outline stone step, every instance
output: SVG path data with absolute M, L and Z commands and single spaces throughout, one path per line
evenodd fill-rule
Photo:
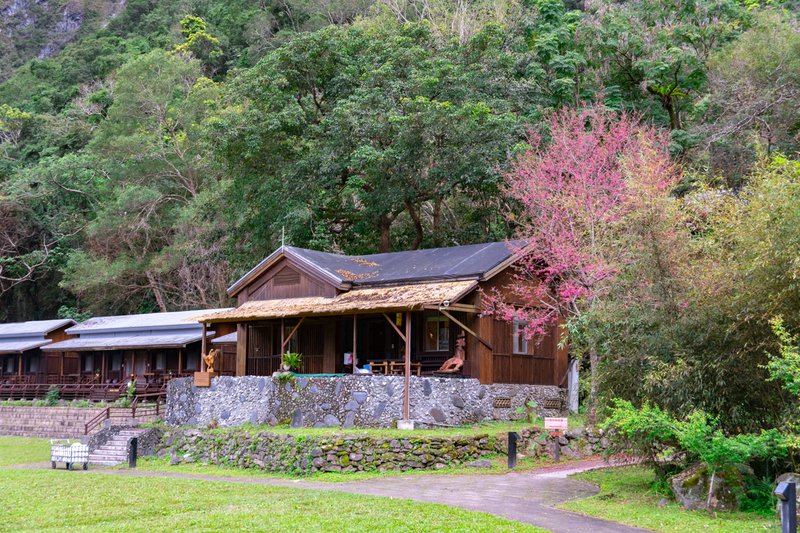
M 114 452 L 120 451 L 124 453 L 128 448 L 128 446 L 124 444 L 120 445 L 116 445 L 114 444 L 110 445 L 106 444 L 101 445 L 98 449 L 97 447 L 98 450 L 109 451 L 116 451 Z
M 126 461 L 108 460 L 94 460 L 90 459 L 89 463 L 90 465 L 101 466 L 116 466 L 125 462 Z
M 118 463 L 123 462 L 127 460 L 127 455 L 117 455 L 95 454 L 90 454 L 89 459 L 89 463 L 94 463 L 100 461 L 115 461 Z

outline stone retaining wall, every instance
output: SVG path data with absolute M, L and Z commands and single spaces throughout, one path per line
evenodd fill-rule
M 294 427 L 393 427 L 403 413 L 404 378 L 400 376 L 379 376 L 297 377 L 288 381 L 256 376 L 233 377 L 221 376 L 213 379 L 210 388 L 196 388 L 191 378 L 174 379 L 169 382 L 165 419 L 167 425 L 236 426 L 245 423 L 278 425 L 290 424 Z M 463 379 L 412 377 L 410 387 L 410 418 L 423 426 L 460 425 L 489 420 L 507 420 L 522 417 L 517 408 L 532 400 L 542 407 L 547 399 L 563 405 L 565 391 L 559 387 L 549 386 L 497 384 L 483 386 L 477 379 Z M 538 406 L 537 413 L 546 417 L 560 414 L 560 409 L 548 410 Z M 505 400 L 509 407 L 495 407 L 497 398 Z
M 338 472 L 436 469 L 468 463 L 484 456 L 507 453 L 507 434 L 455 435 L 451 437 L 420 437 L 409 431 L 408 436 L 386 437 L 354 436 L 345 434 L 320 437 L 281 435 L 268 431 L 257 433 L 233 429 L 218 430 L 177 429 L 166 432 L 157 453 L 160 456 L 170 456 L 172 464 L 197 462 L 235 467 L 305 475 L 316 472 Z M 604 444 L 602 435 L 577 430 L 569 432 L 558 440 L 562 456 L 576 458 L 601 453 Z M 531 456 L 548 456 L 554 452 L 554 440 L 542 428 L 530 428 L 519 431 L 518 449 L 520 454 Z

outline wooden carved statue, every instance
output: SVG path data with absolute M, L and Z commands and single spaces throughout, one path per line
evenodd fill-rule
M 213 366 L 216 359 L 220 354 L 220 349 L 213 349 L 207 354 L 203 355 L 203 360 L 206 366 L 206 372 L 210 373 L 214 373 L 214 368 Z
M 446 360 L 437 372 L 440 373 L 456 373 L 462 370 L 465 360 L 465 348 L 466 342 L 463 330 L 457 337 L 454 357 Z

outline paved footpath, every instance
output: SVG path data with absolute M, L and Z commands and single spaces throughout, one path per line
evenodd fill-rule
M 88 470 L 86 474 L 98 473 L 150 477 L 163 477 L 290 487 L 410 499 L 418 501 L 439 503 L 487 513 L 530 524 L 558 533 L 630 533 L 647 531 L 642 529 L 555 508 L 556 504 L 597 494 L 599 490 L 594 484 L 567 477 L 571 474 L 605 466 L 602 460 L 590 460 L 564 465 L 558 465 L 525 472 L 504 474 L 460 475 L 429 475 L 393 476 L 346 482 L 321 482 L 263 477 L 213 476 L 172 472 L 120 469 Z M 17 465 L 21 467 L 35 467 L 39 465 Z

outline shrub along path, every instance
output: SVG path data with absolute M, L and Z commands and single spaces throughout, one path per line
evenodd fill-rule
M 193 479 L 222 482 L 292 487 L 409 499 L 417 501 L 439 503 L 471 510 L 484 512 L 537 526 L 555 532 L 628 533 L 646 531 L 607 520 L 591 517 L 554 508 L 557 504 L 597 494 L 599 490 L 595 484 L 566 477 L 571 474 L 605 466 L 601 460 L 590 460 L 563 466 L 552 466 L 532 471 L 497 475 L 449 475 L 382 477 L 364 480 L 333 483 L 273 478 L 230 476 L 211 476 L 174 472 L 121 469 L 107 469 L 76 473 L 80 475 L 106 474 Z

